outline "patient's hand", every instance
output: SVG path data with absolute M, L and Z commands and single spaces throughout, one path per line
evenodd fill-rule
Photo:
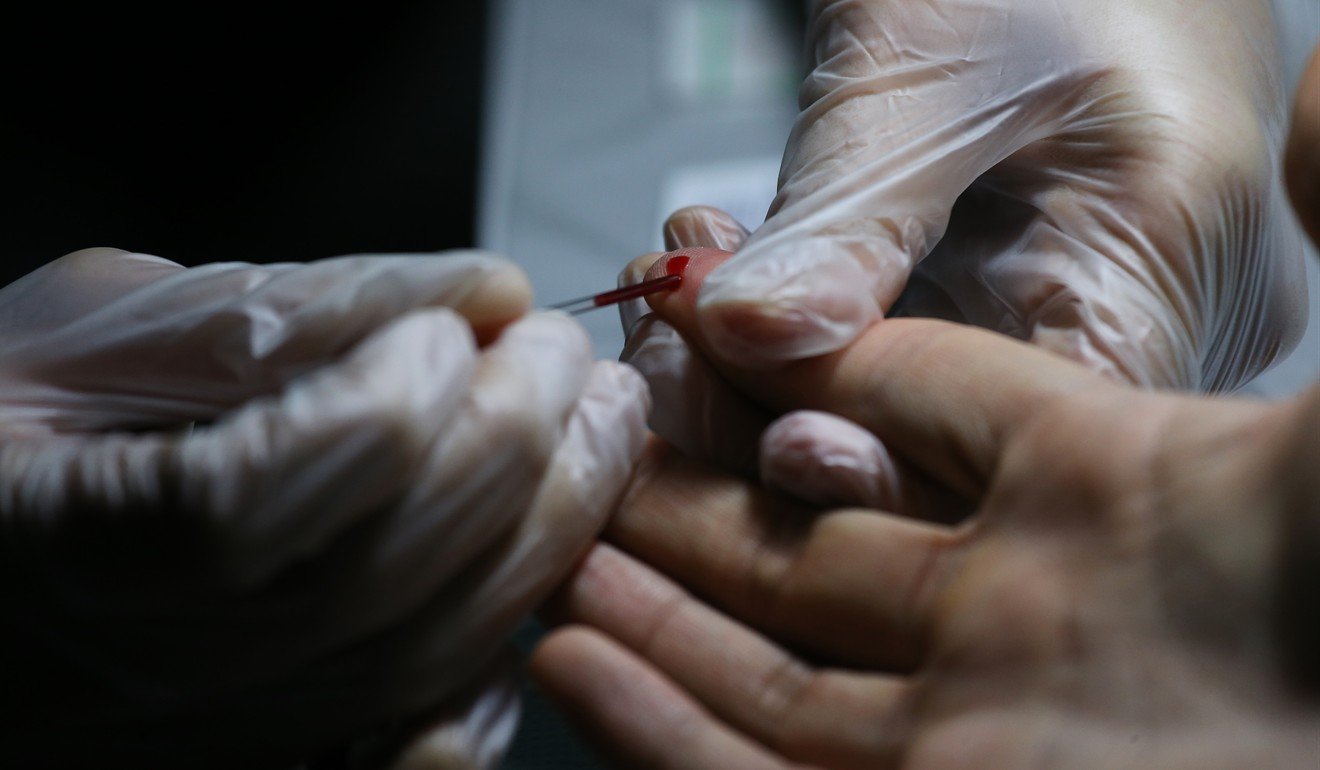
M 1316 761 L 1320 708 L 1296 668 L 1278 581 L 1294 521 L 1320 509 L 1312 492 L 1288 497 L 1283 458 L 1320 425 L 1320 391 L 1306 403 L 1276 405 L 1160 396 L 1116 386 L 1049 354 L 992 334 L 932 321 L 904 319 L 881 322 L 844 352 L 754 377 L 724 366 L 720 371 L 771 411 L 810 407 L 840 413 L 870 431 L 893 458 L 900 494 L 890 510 L 814 511 L 656 448 L 601 545 L 558 599 L 557 613 L 570 624 L 544 642 L 532 665 L 543 686 L 610 755 L 629 767 L 700 768 L 779 767 L 800 763 L 830 768 L 1188 767 L 1310 766 Z M 695 261 L 685 288 L 656 306 L 684 334 L 691 334 L 691 301 L 707 263 Z M 933 499 L 960 500 L 971 516 L 956 528 L 920 522 Z

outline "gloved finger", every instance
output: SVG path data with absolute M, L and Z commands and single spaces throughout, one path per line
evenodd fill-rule
M 115 628 L 126 648 L 139 647 L 152 660 L 125 659 L 105 669 L 146 672 L 135 680 L 151 693 L 151 675 L 163 670 L 161 692 L 183 691 L 197 696 L 194 704 L 143 696 L 140 714 L 122 713 L 128 724 L 164 708 L 181 727 L 196 720 L 232 726 L 235 731 L 255 735 L 280 724 L 280 745 L 296 745 L 333 735 L 354 735 L 365 728 L 412 714 L 449 699 L 477 680 L 521 619 L 553 589 L 595 538 L 626 482 L 645 434 L 646 393 L 642 379 L 622 365 L 604 362 L 594 367 L 556 442 L 552 459 L 542 476 L 527 478 L 524 470 L 478 481 L 486 484 L 535 488 L 531 507 L 511 512 L 473 511 L 471 525 L 480 527 L 483 513 L 518 520 L 479 553 L 473 553 L 446 585 L 433 587 L 415 612 L 349 644 L 329 645 L 322 634 L 350 625 L 338 614 L 353 609 L 336 583 L 322 585 L 306 572 L 287 572 L 273 589 L 293 588 L 283 599 L 278 591 L 235 608 L 232 590 L 213 602 L 206 591 L 182 590 L 181 607 L 166 607 L 170 615 L 214 631 L 198 634 L 196 649 L 180 643 L 166 660 L 158 660 L 159 646 L 129 643 L 159 633 L 160 606 L 153 604 L 144 621 Z M 341 496 L 378 489 L 373 471 L 383 467 L 407 476 L 404 492 L 424 479 L 414 458 L 408 457 L 413 473 L 401 471 L 396 441 L 376 450 L 372 463 L 353 473 L 336 466 L 321 481 Z M 491 439 L 468 452 L 490 454 L 508 451 L 507 443 L 527 437 L 505 433 L 502 444 Z M 404 390 L 388 402 L 395 410 L 413 386 L 395 367 L 394 376 Z M 314 518 L 341 501 L 316 500 L 305 512 Z M 380 586 L 377 601 L 392 602 L 391 590 L 408 591 L 407 586 Z M 554 315 L 530 318 L 521 325 L 568 321 Z M 289 724 L 289 714 L 310 709 L 315 716 Z M 333 442 L 322 442 L 320 452 L 348 454 Z M 396 345 L 389 348 L 414 361 L 418 351 Z M 367 556 L 384 559 L 396 554 L 369 549 Z M 99 601 L 87 611 L 102 614 L 110 610 Z M 405 424 L 411 428 L 429 417 L 423 413 Z M 301 479 L 286 473 L 284 479 L 298 489 Z M 134 591 L 132 607 L 142 607 L 143 597 Z M 309 607 L 309 584 L 320 588 Z M 230 609 L 216 620 L 217 602 Z M 273 473 L 288 471 L 275 457 Z M 199 668 L 197 660 L 224 663 Z M 188 558 L 194 555 L 171 553 L 169 558 Z M 434 553 L 443 562 L 452 554 Z
M 292 689 L 352 693 L 354 713 L 384 716 L 425 708 L 470 684 L 475 672 L 482 670 L 518 626 L 570 572 L 597 537 L 624 490 L 646 437 L 645 416 L 649 405 L 643 380 L 628 368 L 612 362 L 597 363 L 529 510 L 516 512 L 518 524 L 455 575 L 446 585 L 437 588 L 411 616 L 369 640 L 328 658 L 287 687 Z
M 855 506 L 878 509 L 908 517 L 953 524 L 965 518 L 970 512 L 970 504 L 934 482 L 902 459 L 894 456 L 874 434 L 845 419 L 824 412 L 796 411 L 776 420 L 763 434 L 760 446 L 760 478 L 767 488 L 779 491 L 823 508 Z
M 878 437 L 884 445 L 960 496 L 977 500 L 1009 436 L 1054 396 L 1081 390 L 1107 391 L 1106 381 L 1066 360 L 991 332 L 925 319 L 892 319 L 874 327 L 842 352 L 782 366 L 771 375 L 730 362 L 704 338 L 695 307 L 702 282 L 728 255 L 710 252 L 690 256 L 682 285 L 677 290 L 648 298 L 656 312 L 709 356 L 724 377 L 775 413 L 811 408 L 845 417 Z M 652 270 L 667 270 L 663 259 Z
M 90 248 L 71 253 L 51 262 L 13 282 L 0 293 L 0 349 L 7 350 L 20 342 L 65 326 L 137 290 L 186 270 L 184 266 L 163 258 L 111 248 Z
M 470 328 L 448 309 L 414 311 L 363 343 L 344 363 L 327 368 L 294 385 L 278 399 L 254 402 L 211 428 L 200 429 L 177 445 L 178 489 L 184 508 L 210 520 L 224 542 L 225 570 L 239 585 L 260 584 L 293 560 L 315 554 L 349 524 L 410 492 L 445 428 L 467 405 L 467 395 L 477 364 Z
M 1305 227 L 1313 243 L 1320 244 L 1320 46 L 1313 54 L 1307 69 L 1301 80 L 1297 93 L 1285 164 L 1288 186 L 1294 208 Z
M 158 434 L 12 439 L 0 444 L 0 477 L 10 481 L 9 568 L 31 577 L 25 597 L 32 617 L 47 618 L 75 647 L 100 651 L 99 670 L 129 672 L 144 691 L 140 706 L 148 715 L 159 705 L 149 693 L 184 691 L 205 698 L 295 668 L 321 653 L 332 630 L 344 625 L 337 596 L 311 589 L 292 568 L 313 561 L 335 537 L 395 506 L 414 486 L 437 437 L 461 406 L 475 365 L 475 350 L 468 325 L 448 310 L 417 311 L 373 335 L 339 363 L 298 382 L 279 397 L 252 402 L 220 422 L 183 436 Z M 161 655 L 162 617 L 198 633 L 176 635 L 168 655 Z M 286 578 L 264 603 L 260 593 L 276 575 Z M 162 506 L 179 514 L 161 521 Z M 82 634 L 96 634 L 95 642 L 81 640 Z
M 395 508 L 382 514 L 375 529 L 342 544 L 342 553 L 328 554 L 324 579 L 339 599 L 342 633 L 353 639 L 417 611 L 438 589 L 471 570 L 484 553 L 511 536 L 525 518 L 563 452 L 579 452 L 583 476 L 602 485 L 603 493 L 613 481 L 601 457 L 610 441 L 622 443 L 608 448 L 620 454 L 607 462 L 623 462 L 631 428 L 626 419 L 617 425 L 593 424 L 600 447 L 584 447 L 583 420 L 599 420 L 596 399 L 607 399 L 607 410 L 645 412 L 645 395 L 632 385 L 637 376 L 617 365 L 605 372 L 593 367 L 590 341 L 579 325 L 559 314 L 536 314 L 514 324 L 477 361 L 476 372 L 457 412 L 436 441 L 408 494 Z
M 523 313 L 531 302 L 527 279 L 511 264 L 487 255 L 471 253 L 439 257 L 392 256 L 339 258 L 306 265 L 267 265 L 216 264 L 177 272 L 132 291 L 43 335 L 14 341 L 6 351 L 6 373 L 20 373 L 4 416 L 10 424 L 37 423 L 57 432 L 94 431 L 208 420 L 253 397 L 275 393 L 295 377 L 336 360 L 373 331 L 413 308 L 448 306 L 465 316 L 479 336 L 488 335 Z M 100 260 L 122 261 L 126 255 L 101 255 L 82 270 L 94 268 Z
M 887 312 L 905 286 L 910 271 L 941 238 L 957 197 L 981 175 L 1048 130 L 1043 125 L 1065 114 L 1090 82 L 1061 71 L 1056 62 L 1067 54 L 1063 43 L 1047 35 L 1031 36 L 1030 14 L 993 14 L 967 9 L 978 21 L 974 33 L 950 22 L 943 6 L 837 0 L 818 4 L 810 34 L 816 64 L 800 92 L 803 109 L 790 138 L 780 178 L 780 190 L 767 219 L 738 255 L 709 279 L 697 308 L 714 348 L 746 365 L 761 366 L 837 351 Z M 998 55 L 972 47 L 1025 38 L 1033 44 Z M 920 39 L 922 52 L 916 55 L 904 42 Z M 1004 90 L 986 93 L 987 80 Z
M 634 367 L 646 380 L 655 403 L 650 422 L 651 429 L 690 457 L 709 462 L 731 472 L 750 477 L 756 473 L 760 437 L 772 419 L 772 414 L 728 383 L 703 356 L 695 354 L 690 344 L 671 326 L 656 316 L 646 316 L 632 328 L 620 360 Z
M 731 215 L 711 207 L 695 206 L 682 209 L 671 215 L 663 226 L 666 250 L 673 251 L 685 248 L 714 248 L 735 252 L 746 240 L 749 234 Z M 620 273 L 617 284 L 620 288 L 641 282 L 649 269 L 662 255 L 657 252 L 648 254 L 631 261 Z M 629 335 L 638 321 L 650 312 L 643 297 L 620 303 L 620 314 L 625 336 Z
M 756 453 L 760 435 L 771 420 L 770 415 L 733 388 L 669 326 L 653 316 L 644 298 L 621 303 L 620 310 L 627 342 L 619 360 L 636 368 L 647 381 L 655 406 L 651 420 L 651 429 L 692 457 L 708 461 L 732 472 L 750 476 L 756 472 Z M 683 222 L 713 222 L 717 227 L 737 223 L 714 209 L 686 209 L 670 218 L 669 223 L 688 233 Z M 663 254 L 648 254 L 631 261 L 620 274 L 619 286 L 641 283 L 649 269 Z
M 673 213 L 665 222 L 663 228 L 664 241 L 666 250 L 671 251 L 687 248 L 705 247 L 735 252 L 742 248 L 751 234 L 735 218 L 722 210 L 707 206 L 691 206 Z

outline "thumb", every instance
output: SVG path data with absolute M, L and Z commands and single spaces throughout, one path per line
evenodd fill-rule
M 1053 35 L 1042 33 L 1044 42 L 1017 52 L 1002 50 L 1022 35 L 1020 14 L 965 13 L 978 25 L 971 29 L 936 3 L 868 3 L 842 0 L 820 3 L 812 33 L 816 65 L 802 88 L 803 108 L 788 143 L 777 196 L 768 219 L 733 260 L 708 277 L 698 305 L 701 324 L 712 345 L 727 356 L 758 367 L 839 350 L 890 310 L 915 266 L 943 236 L 956 198 L 980 176 L 1040 135 L 1048 111 L 1067 110 L 1067 93 L 1080 87 L 1076 80 L 1048 65 Z
M 665 248 L 670 251 L 686 248 L 715 248 L 736 253 L 750 237 L 748 231 L 733 217 L 725 211 L 710 206 L 693 206 L 678 210 L 666 220 L 663 227 Z

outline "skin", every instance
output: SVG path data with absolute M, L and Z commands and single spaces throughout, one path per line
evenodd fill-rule
M 707 356 L 720 374 L 772 413 L 811 407 L 841 415 L 869 430 L 912 471 L 905 484 L 931 486 L 965 500 L 972 515 L 953 527 L 919 521 L 927 512 L 899 500 L 892 510 L 814 510 L 703 466 L 656 443 L 605 537 L 549 610 L 563 625 L 535 652 L 532 673 L 602 752 L 620 766 L 644 768 L 1105 768 L 1310 767 L 1320 758 L 1320 679 L 1314 659 L 1320 494 L 1313 463 L 1320 454 L 1320 387 L 1286 403 L 1201 399 L 1146 392 L 1114 383 L 1044 351 L 977 329 L 922 319 L 891 319 L 875 325 L 845 351 L 761 374 L 713 355 L 693 310 L 702 281 L 727 255 L 688 251 L 694 259 L 681 290 L 653 301 L 653 310 Z M 1294 140 L 1291 158 L 1315 157 L 1320 131 Z M 1292 184 L 1299 211 L 1316 211 L 1315 186 Z

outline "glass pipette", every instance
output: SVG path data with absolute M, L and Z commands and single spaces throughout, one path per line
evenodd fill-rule
M 546 309 L 564 311 L 575 316 L 632 299 L 639 298 L 664 291 L 671 291 L 680 287 L 689 258 L 683 255 L 669 260 L 666 266 L 666 275 L 629 286 L 560 303 L 550 306 Z

